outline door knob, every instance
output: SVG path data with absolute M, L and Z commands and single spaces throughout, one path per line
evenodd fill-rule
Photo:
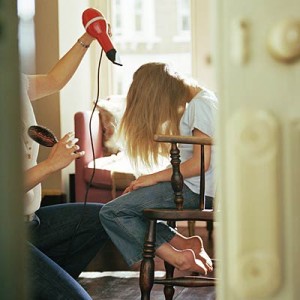
M 268 49 L 270 53 L 274 58 L 280 62 L 286 63 L 290 63 L 300 58 L 300 21 L 295 19 L 287 19 L 280 22 L 272 28 L 269 34 L 267 43 Z

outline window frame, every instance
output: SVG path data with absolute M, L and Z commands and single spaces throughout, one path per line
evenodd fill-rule
M 198 12 L 201 12 L 202 6 L 201 1 L 194 0 L 190 0 L 191 20 L 190 19 L 191 33 L 191 42 L 192 72 L 192 76 L 197 80 L 201 82 L 202 81 L 203 73 L 201 71 L 203 67 L 203 62 L 197 53 L 201 53 L 202 40 L 198 38 L 200 35 L 199 17 Z M 100 96 L 105 97 L 112 94 L 112 85 L 113 75 L 112 68 L 114 67 L 111 63 L 107 63 L 107 60 L 103 59 L 103 62 L 101 67 L 102 69 L 101 73 L 106 75 L 101 77 L 100 82 Z M 91 4 L 96 8 L 100 10 L 105 16 L 107 20 L 111 20 L 112 10 L 112 5 L 111 1 L 107 1 L 91 0 Z M 91 59 L 91 64 L 96 67 L 97 64 L 98 56 L 92 54 Z M 91 79 L 94 83 L 97 80 L 96 75 L 91 74 Z M 213 82 L 211 86 L 214 86 Z M 207 1 L 210 2 L 210 0 Z

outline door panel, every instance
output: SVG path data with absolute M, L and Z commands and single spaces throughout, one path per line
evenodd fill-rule
M 300 294 L 299 275 L 299 255 L 300 242 L 298 231 L 300 227 L 299 215 L 300 173 L 300 54 L 300 17 L 299 1 L 295 0 L 279 1 L 281 0 L 251 1 L 229 0 L 225 1 L 214 1 L 214 59 L 217 77 L 217 85 L 220 102 L 217 143 L 220 150 L 218 154 L 220 169 L 220 178 L 218 194 L 222 207 L 221 224 L 218 234 L 217 252 L 222 264 L 218 270 L 221 279 L 218 288 L 218 299 L 298 299 Z
M 23 216 L 23 176 L 23 165 L 21 152 L 20 125 L 20 93 L 19 89 L 20 83 L 18 42 L 18 22 L 16 1 L 6 0 L 0 0 L 0 62 L 1 66 L 0 71 L 0 134 L 1 138 L 0 151 L 0 189 L 1 193 L 0 208 L 0 264 L 1 268 L 0 279 L 0 299 L 18 299 L 22 300 L 27 299 L 27 292 L 26 255 L 25 232 Z

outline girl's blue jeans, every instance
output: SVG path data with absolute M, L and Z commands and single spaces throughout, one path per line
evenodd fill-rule
M 144 187 L 123 195 L 116 199 L 104 205 L 100 212 L 100 218 L 103 226 L 113 242 L 123 256 L 129 267 L 142 259 L 144 240 L 148 224 L 143 215 L 143 210 L 149 208 L 175 208 L 174 199 L 174 193 L 172 188 L 170 182 L 163 182 L 152 186 Z M 177 232 L 163 222 L 157 223 L 156 242 L 156 248 L 172 239 Z M 195 208 L 199 206 L 199 195 L 193 192 L 184 184 L 183 192 L 184 202 L 184 208 Z
M 29 281 L 31 294 L 30 299 L 47 299 L 55 300 L 60 299 L 65 300 L 92 299 L 76 280 L 78 276 L 86 267 L 99 250 L 103 247 L 108 239 L 108 237 L 99 220 L 99 212 L 103 204 L 87 203 L 85 207 L 83 203 L 68 203 L 66 204 L 54 205 L 40 208 L 36 213 L 36 218 L 27 224 L 29 235 L 28 245 L 29 249 Z

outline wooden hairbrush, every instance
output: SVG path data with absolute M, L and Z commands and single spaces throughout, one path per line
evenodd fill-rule
M 53 132 L 49 129 L 45 127 L 38 125 L 33 125 L 35 126 L 30 126 L 28 129 L 28 135 L 35 141 L 41 145 L 47 147 L 53 147 L 58 141 L 58 140 Z

